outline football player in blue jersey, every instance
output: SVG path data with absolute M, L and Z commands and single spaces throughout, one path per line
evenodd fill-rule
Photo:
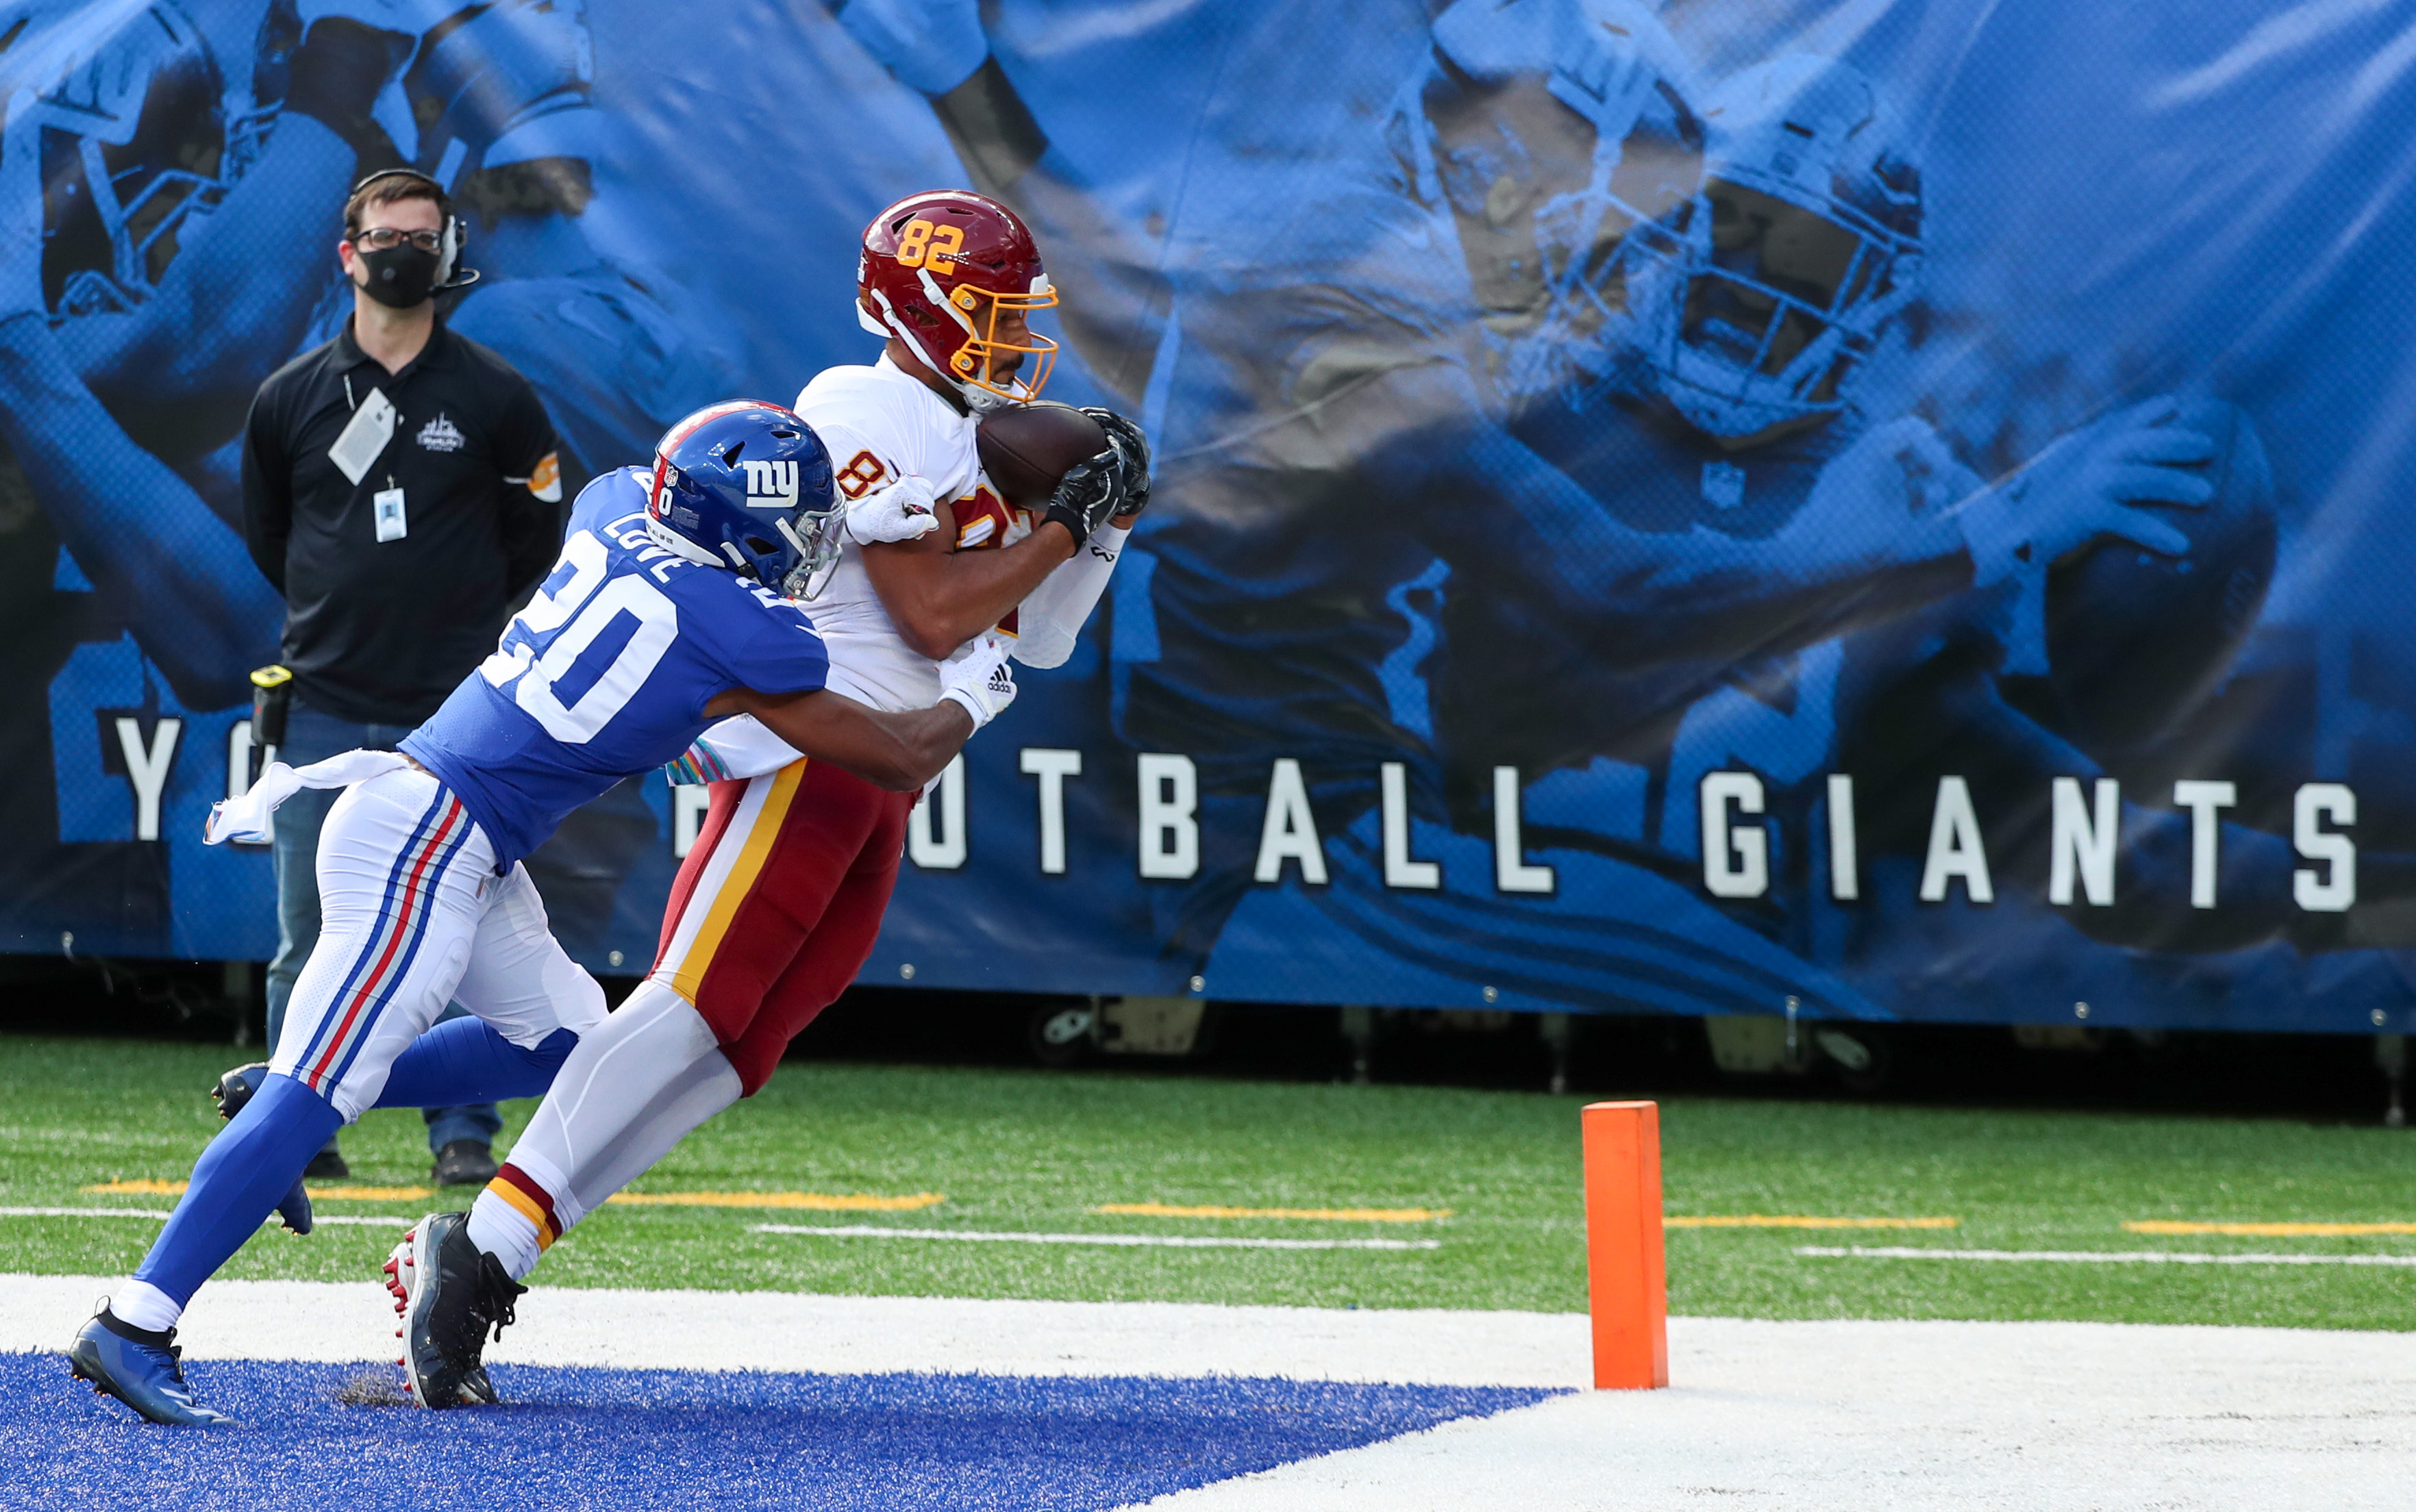
M 174 1328 L 189 1297 L 294 1190 L 310 1154 L 370 1106 L 445 1104 L 537 1095 L 604 1010 L 601 990 L 556 944 L 521 861 L 568 813 L 613 784 L 679 757 L 712 721 L 747 712 L 794 748 L 895 792 L 922 786 L 1014 696 L 1002 648 L 989 636 L 944 669 L 941 702 L 908 713 L 880 713 L 827 689 L 824 647 L 798 603 L 782 595 L 830 561 L 842 517 L 823 444 L 792 411 L 739 400 L 691 414 L 664 436 L 650 468 L 623 468 L 596 479 L 577 500 L 560 561 L 487 661 L 398 752 L 354 752 L 297 771 L 279 766 L 213 816 L 213 839 L 259 831 L 278 801 L 301 786 L 345 787 L 323 831 L 319 860 L 325 925 L 299 981 L 268 1074 L 196 1164 L 189 1188 L 135 1275 L 73 1339 L 72 1371 L 154 1421 L 200 1425 L 226 1419 L 196 1400 L 180 1370 Z M 486 1270 L 457 1278 L 486 1325 L 507 1320 L 518 1289 L 489 1256 Z M 481 1370 L 446 1385 L 470 1400 L 494 1400 Z M 476 1014 L 427 1032 L 452 999 Z

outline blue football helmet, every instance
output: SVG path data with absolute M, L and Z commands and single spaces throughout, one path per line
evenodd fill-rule
M 825 445 L 795 412 L 766 401 L 738 400 L 711 405 L 676 422 L 659 441 L 647 487 L 649 528 L 658 544 L 687 560 L 731 570 L 792 596 L 811 597 L 840 548 L 843 514 Z

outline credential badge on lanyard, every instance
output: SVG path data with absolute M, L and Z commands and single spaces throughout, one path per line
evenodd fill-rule
M 398 427 L 398 412 L 380 388 L 372 388 L 366 399 L 360 402 L 341 433 L 327 452 L 329 459 L 356 487 L 391 440 Z M 347 377 L 346 386 L 349 397 L 350 382 Z

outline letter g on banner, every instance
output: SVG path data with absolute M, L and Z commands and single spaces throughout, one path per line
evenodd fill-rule
M 1717 771 L 1704 774 L 1699 786 L 1704 887 L 1713 896 L 1726 898 L 1758 898 L 1767 894 L 1769 837 L 1765 827 L 1759 823 L 1731 824 L 1730 804 L 1742 815 L 1758 816 L 1765 812 L 1765 791 L 1761 779 L 1755 772 Z

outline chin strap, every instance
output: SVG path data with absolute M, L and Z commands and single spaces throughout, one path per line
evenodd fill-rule
M 873 335 L 902 339 L 929 370 L 940 375 L 974 414 L 982 416 L 1017 400 L 994 391 L 962 381 L 949 369 L 946 364 L 935 358 L 918 335 L 897 313 L 893 306 L 878 288 L 866 291 L 882 307 L 883 318 L 877 321 L 859 300 L 854 306 L 861 326 Z
M 688 540 L 649 514 L 645 527 L 655 544 L 686 561 L 701 565 L 727 569 L 729 564 L 703 547 Z

